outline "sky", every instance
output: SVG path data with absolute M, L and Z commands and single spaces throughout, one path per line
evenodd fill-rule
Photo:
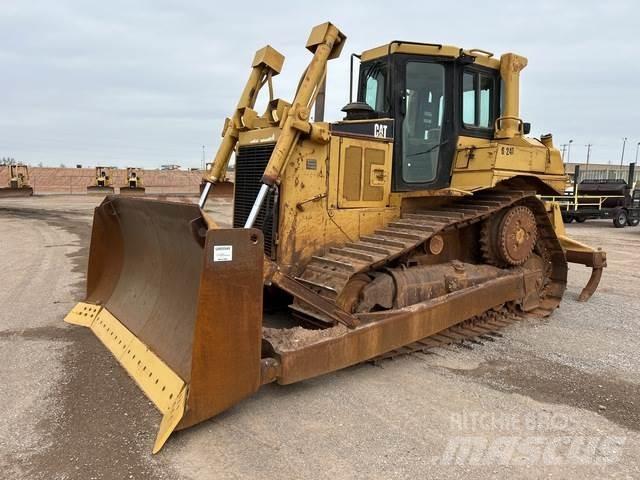
M 349 55 L 396 39 L 451 44 L 466 48 L 481 48 L 499 54 L 512 51 L 528 57 L 530 65 L 522 72 L 521 117 L 532 124 L 532 136 L 552 132 L 557 146 L 573 140 L 569 161 L 585 161 L 587 144 L 592 144 L 591 162 L 620 164 L 623 137 L 627 137 L 625 164 L 634 159 L 640 136 L 640 36 L 636 33 L 640 4 L 635 0 L 492 1 L 388 1 L 254 2 L 178 1 L 0 0 L 0 155 L 33 165 L 108 165 L 153 168 L 169 163 L 199 168 L 204 150 L 208 162 L 218 146 L 224 118 L 231 115 L 249 71 L 254 52 L 268 43 L 286 56 L 282 73 L 273 79 L 276 96 L 290 101 L 299 78 L 311 55 L 304 47 L 312 26 L 330 20 L 348 36 L 341 58 L 331 61 L 328 70 L 326 120 L 342 119 L 341 109 L 348 101 Z

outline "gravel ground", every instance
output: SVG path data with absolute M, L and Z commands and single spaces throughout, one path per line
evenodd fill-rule
M 251 398 L 208 422 L 173 435 L 159 455 L 149 455 L 160 416 L 89 330 L 63 324 L 62 317 L 82 295 L 92 209 L 101 198 L 82 196 L 54 196 L 0 200 L 0 306 L 0 470 L 3 478 L 107 479 L 138 478 L 461 478 L 640 478 L 640 354 L 635 344 L 640 332 L 639 295 L 640 228 L 613 229 L 607 221 L 568 226 L 571 237 L 607 249 L 609 261 L 598 292 L 587 304 L 575 301 L 590 272 L 581 266 L 571 266 L 568 292 L 560 309 L 549 320 L 523 320 L 504 330 L 502 338 L 466 349 L 453 346 L 395 359 L 376 366 L 365 364 L 290 386 L 268 385 Z M 229 221 L 230 203 L 222 201 L 209 204 L 212 215 Z

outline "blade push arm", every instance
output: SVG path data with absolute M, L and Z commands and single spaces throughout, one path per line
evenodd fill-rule
M 206 183 L 198 205 L 203 208 L 212 185 L 224 177 L 229 160 L 238 140 L 239 130 L 242 126 L 242 112 L 247 108 L 253 108 L 261 87 L 274 76 L 280 72 L 284 61 L 284 56 L 268 45 L 256 52 L 252 65 L 251 72 L 232 117 L 226 121 L 222 140 L 209 171 L 203 175 L 203 179 Z
M 328 22 L 313 28 L 306 46 L 314 55 L 301 80 L 293 102 L 282 124 L 282 130 L 263 175 L 261 188 L 245 224 L 245 228 L 251 228 L 257 216 L 269 188 L 277 182 L 283 172 L 285 164 L 302 131 L 313 136 L 323 136 L 323 132 L 318 131 L 309 121 L 310 109 L 315 99 L 319 88 L 324 79 L 328 59 L 338 58 L 346 38 L 337 27 Z

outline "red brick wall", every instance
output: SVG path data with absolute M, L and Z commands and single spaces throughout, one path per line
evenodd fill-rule
M 70 193 L 79 194 L 86 193 L 86 187 L 94 184 L 95 174 L 95 168 L 63 168 L 31 167 L 29 171 L 30 177 L 30 183 L 36 194 L 55 193 Z M 177 193 L 198 194 L 202 174 L 198 171 L 193 172 L 177 170 L 172 171 L 150 170 L 142 170 L 143 183 L 148 193 Z M 112 186 L 117 187 L 126 185 L 126 169 L 118 169 L 111 172 Z M 0 166 L 0 187 L 8 186 L 8 169 Z

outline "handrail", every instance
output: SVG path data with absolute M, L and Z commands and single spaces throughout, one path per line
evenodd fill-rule
M 568 208 L 573 206 L 573 211 L 577 211 L 581 207 L 596 206 L 598 210 L 602 210 L 604 204 L 608 199 L 626 198 L 622 195 L 604 195 L 600 196 L 594 195 L 581 195 L 567 194 L 569 195 L 549 196 L 540 196 L 542 200 L 555 202 L 558 203 L 560 208 L 565 207 L 564 209 L 568 211 L 572 209 Z M 589 200 L 592 199 L 597 199 L 597 201 L 592 202 L 582 202 L 579 200 Z
M 475 53 L 479 53 L 484 55 L 488 57 L 488 58 L 492 58 L 494 55 L 494 53 L 482 49 L 476 48 L 474 48 L 467 51 L 471 54 Z

